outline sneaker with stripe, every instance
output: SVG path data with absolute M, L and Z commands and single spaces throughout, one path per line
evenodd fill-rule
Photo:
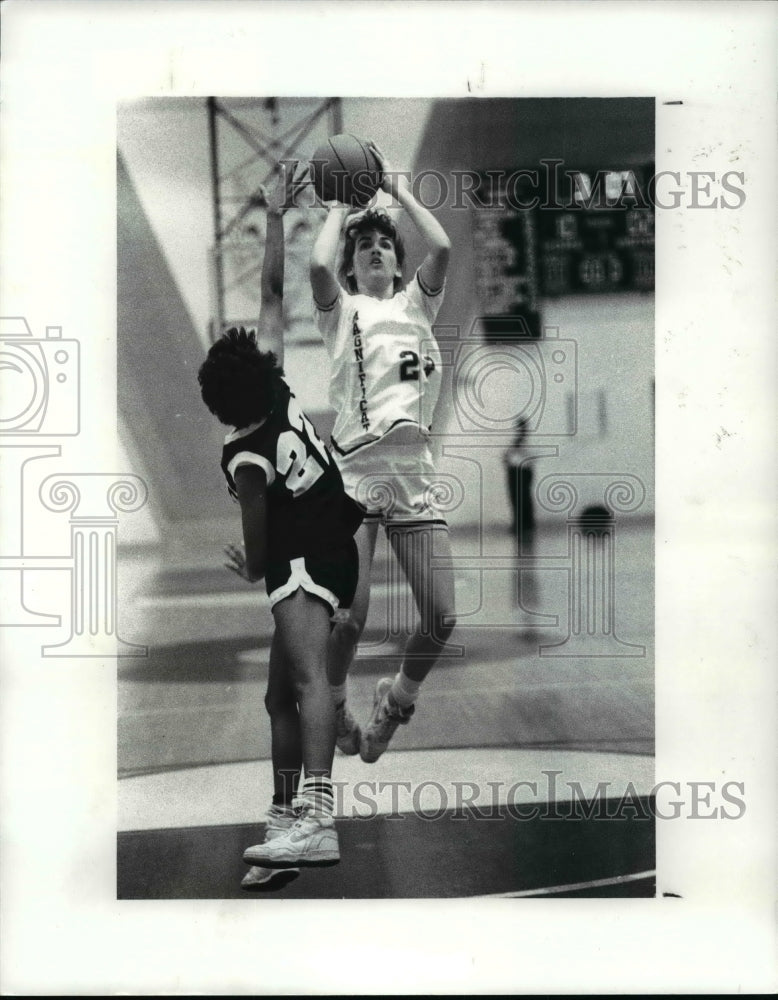
M 329 779 L 307 779 L 300 797 L 293 801 L 298 816 L 292 826 L 281 836 L 249 848 L 244 852 L 243 860 L 251 865 L 277 869 L 336 865 L 340 859 L 337 830 L 332 816 L 333 804 L 332 788 Z
M 276 869 L 257 866 L 252 866 L 241 881 L 241 889 L 250 892 L 259 892 L 276 891 L 288 884 L 299 876 L 299 868 Z M 265 838 L 267 842 L 276 839 L 288 832 L 297 819 L 297 814 L 292 806 L 283 806 L 271 805 L 266 816 L 266 827 Z

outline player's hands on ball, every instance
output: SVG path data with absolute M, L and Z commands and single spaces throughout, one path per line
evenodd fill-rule
M 381 178 L 380 189 L 395 198 L 398 192 L 401 187 L 407 186 L 407 179 L 399 173 L 389 160 L 386 155 L 375 142 L 370 141 L 368 145 L 375 156 L 381 170 L 382 175 Z
M 247 571 L 245 550 L 242 546 L 230 544 L 224 548 L 224 553 L 227 557 L 228 561 L 224 563 L 225 568 L 230 570 L 248 582 L 252 582 Z

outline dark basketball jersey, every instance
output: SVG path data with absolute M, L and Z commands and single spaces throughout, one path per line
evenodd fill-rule
M 317 554 L 342 545 L 353 536 L 363 517 L 363 509 L 345 493 L 340 473 L 312 424 L 302 412 L 287 384 L 283 382 L 279 398 L 271 413 L 260 423 L 232 431 L 225 439 L 221 462 L 231 496 L 237 497 L 234 474 L 241 464 L 256 464 L 264 470 L 267 478 L 267 502 L 268 560 L 273 561 L 297 558 L 308 553 Z

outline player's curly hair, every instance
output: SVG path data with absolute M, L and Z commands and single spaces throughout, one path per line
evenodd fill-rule
M 205 360 L 198 371 L 198 380 L 203 401 L 209 409 L 222 423 L 240 428 L 261 420 L 272 411 L 284 372 L 274 352 L 261 352 L 258 347 L 255 332 L 233 327 L 227 330 L 211 347 Z
M 388 213 L 384 209 L 371 208 L 358 215 L 352 224 L 346 226 L 343 253 L 338 272 L 339 281 L 350 293 L 356 294 L 358 290 L 355 278 L 347 273 L 352 268 L 356 242 L 359 235 L 370 230 L 376 230 L 393 240 L 398 266 L 402 270 L 405 258 L 405 248 L 402 238 Z M 402 276 L 394 276 L 394 293 L 399 292 L 403 286 Z

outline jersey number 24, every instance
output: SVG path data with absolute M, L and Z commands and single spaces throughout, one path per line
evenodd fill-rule
M 404 359 L 400 365 L 400 381 L 418 381 L 420 377 L 419 373 L 420 365 L 420 360 L 419 355 L 410 350 L 400 351 L 400 358 Z M 425 376 L 429 376 L 435 367 L 434 362 L 430 356 L 423 357 L 423 368 Z

